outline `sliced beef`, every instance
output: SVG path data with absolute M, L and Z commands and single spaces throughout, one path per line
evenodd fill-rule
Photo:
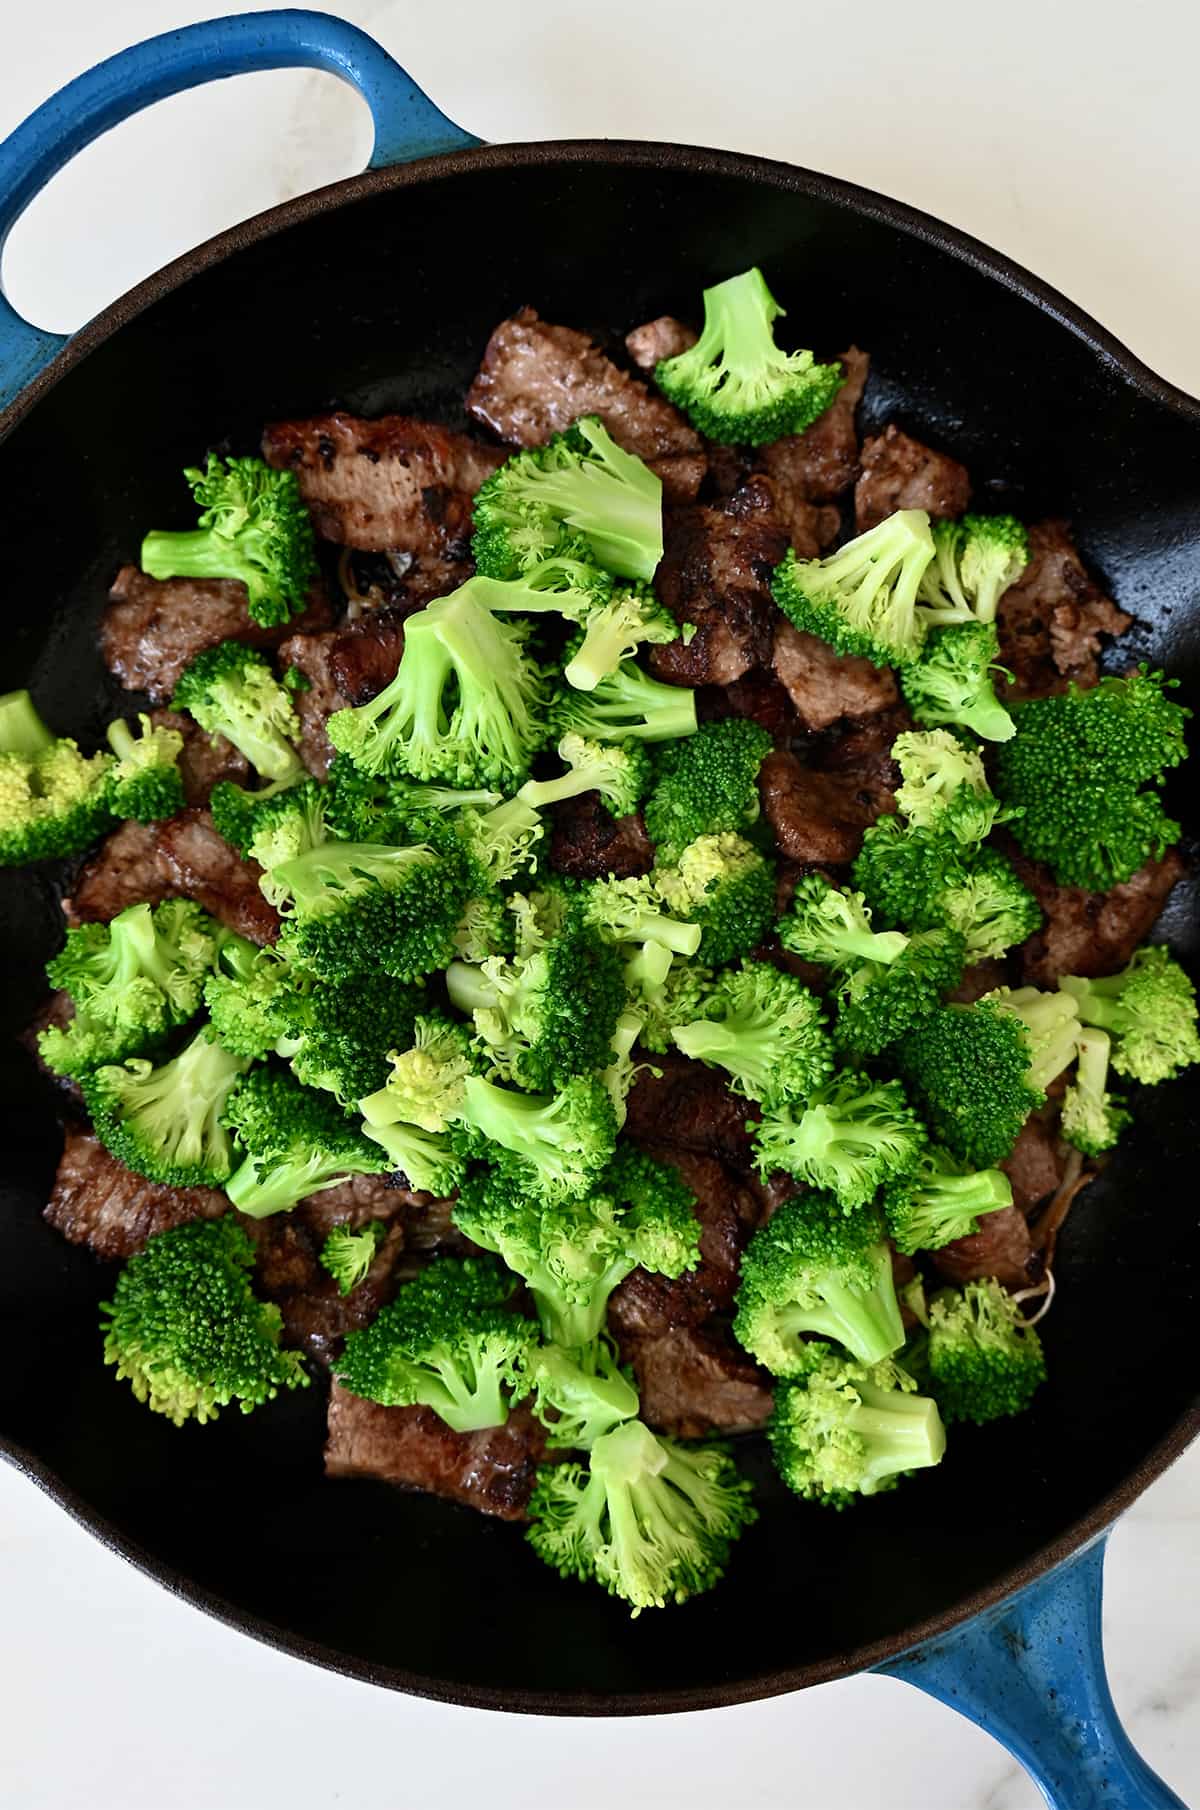
M 791 860 L 807 864 L 843 865 L 853 861 L 860 849 L 864 830 L 880 816 L 896 808 L 890 788 L 866 774 L 861 779 L 853 773 L 822 772 L 802 765 L 795 755 L 783 750 L 768 755 L 758 775 L 763 811 L 774 831 L 779 850 Z
M 631 359 L 647 375 L 652 377 L 659 362 L 678 356 L 695 344 L 698 336 L 693 329 L 671 316 L 661 316 L 632 329 L 625 337 L 625 345 Z
M 575 879 L 595 879 L 611 875 L 620 878 L 647 874 L 654 864 L 654 846 L 647 835 L 640 812 L 615 819 L 602 802 L 599 792 L 588 792 L 553 807 L 548 859 L 552 868 Z
M 81 867 L 70 894 L 61 901 L 68 924 L 110 920 L 125 908 L 140 901 L 155 904 L 178 894 L 176 870 L 166 859 L 161 846 L 162 825 L 143 825 L 130 820 L 103 840 L 96 853 Z
M 216 830 L 207 811 L 191 809 L 158 828 L 162 862 L 173 878 L 172 895 L 193 898 L 228 928 L 259 944 L 273 943 L 279 935 L 279 918 L 258 889 L 262 871 L 256 862 L 241 859 Z
M 301 674 L 308 682 L 307 688 L 293 692 L 293 703 L 300 726 L 299 751 L 305 765 L 316 778 L 324 778 L 334 757 L 334 750 L 325 731 L 325 725 L 331 715 L 347 703 L 337 689 L 330 662 L 332 650 L 340 638 L 340 631 L 331 630 L 320 634 L 296 636 L 281 644 L 280 659 Z
M 1098 680 L 1102 636 L 1120 636 L 1133 620 L 1117 608 L 1086 571 L 1064 521 L 1052 520 L 1030 526 L 1030 558 L 1019 582 L 1002 596 L 997 617 L 1001 664 L 1014 675 L 1009 694 L 1020 698 L 1060 693 L 1072 682 L 1087 688 Z
M 349 1176 L 335 1185 L 305 1198 L 294 1210 L 314 1235 L 322 1239 L 338 1225 L 357 1229 L 371 1220 L 407 1222 L 408 1214 L 427 1198 L 399 1185 L 390 1174 L 362 1174 Z
M 71 1243 L 86 1244 L 101 1259 L 125 1258 L 141 1250 L 151 1236 L 197 1219 L 220 1217 L 231 1209 L 223 1191 L 204 1188 L 170 1188 L 155 1184 L 126 1168 L 91 1134 L 73 1126 L 68 1130 L 53 1189 L 45 1210 L 45 1219 Z
M 776 516 L 769 481 L 760 478 L 749 481 L 722 505 L 699 505 L 668 512 L 665 523 L 665 552 L 655 581 L 659 596 L 681 624 L 692 624 L 696 630 L 687 645 L 681 640 L 650 649 L 650 669 L 663 681 L 683 685 L 729 684 L 753 667 L 769 667 L 776 611 L 770 592 L 771 574 L 787 550 L 788 539 Z
M 406 1245 L 409 1252 L 426 1256 L 435 1254 L 465 1256 L 479 1253 L 479 1248 L 457 1231 L 452 1218 L 454 1200 L 415 1192 L 405 1212 Z
M 633 1365 L 644 1420 L 655 1430 L 682 1438 L 701 1438 L 713 1433 L 738 1433 L 764 1426 L 773 1408 L 771 1381 L 734 1343 L 727 1331 L 716 1325 L 701 1327 L 679 1325 L 654 1335 L 622 1334 L 618 1337 L 622 1360 Z
M 245 757 L 222 736 L 209 734 L 188 714 L 159 708 L 149 713 L 154 726 L 175 730 L 184 738 L 179 763 L 186 801 L 190 805 L 206 805 L 215 785 L 227 781 L 245 785 L 250 779 L 252 770 Z
M 56 1074 L 44 1065 L 40 1055 L 39 1038 L 42 1031 L 51 1028 L 65 1029 L 74 1017 L 74 1005 L 66 991 L 57 990 L 49 995 L 16 1039 L 31 1058 L 42 1076 L 52 1085 L 65 1107 L 83 1119 L 87 1116 L 81 1089 L 76 1081 Z
M 704 474 L 705 460 L 700 437 L 670 403 L 614 364 L 580 331 L 543 322 L 534 309 L 526 307 L 494 329 L 466 398 L 467 410 L 504 440 L 525 447 L 540 445 L 585 415 L 597 415 L 617 443 L 649 464 L 661 477 L 665 496 L 674 501 L 694 498 Z
M 854 416 L 869 373 L 869 355 L 852 346 L 841 358 L 846 378 L 832 406 L 803 434 L 783 438 L 763 448 L 758 456 L 762 467 L 774 481 L 785 511 L 798 505 L 832 503 L 849 489 L 859 474 L 859 450 Z
M 227 639 L 243 640 L 261 648 L 273 648 L 290 633 L 317 631 L 332 620 L 328 599 L 321 583 L 315 583 L 305 612 L 289 624 L 265 629 L 249 617 L 245 586 L 236 581 L 214 581 L 180 578 L 155 581 L 133 566 L 125 566 L 117 573 L 100 626 L 101 651 L 106 667 L 128 689 L 146 692 L 155 703 L 167 703 L 185 667 L 199 653 Z
M 1056 1133 L 1058 1107 L 1051 1103 L 1027 1120 L 1010 1155 L 1000 1166 L 1008 1176 L 1012 1185 L 1014 1206 L 1024 1214 L 1055 1192 L 1062 1178 L 1062 1166 Z M 986 1217 L 980 1221 L 981 1230 L 986 1227 Z
M 726 1088 L 718 1072 L 674 1053 L 653 1057 L 654 1072 L 642 1069 L 628 1094 L 626 1131 L 633 1140 L 660 1154 L 686 1152 L 713 1157 L 742 1171 L 751 1167 L 752 1148 L 746 1125 L 760 1115 L 753 1103 L 737 1098 Z
M 958 1284 L 984 1277 L 995 1277 L 1006 1287 L 1017 1288 L 1036 1283 L 1043 1273 L 1043 1261 L 1033 1247 L 1029 1229 L 1022 1211 L 1014 1205 L 983 1215 L 978 1233 L 952 1242 L 931 1254 L 934 1266 L 946 1280 Z
M 611 1323 L 621 1333 L 658 1334 L 678 1325 L 699 1325 L 715 1313 L 731 1311 L 739 1280 L 741 1254 L 761 1217 L 762 1204 L 757 1192 L 733 1177 L 714 1158 L 674 1149 L 667 1143 L 651 1153 L 675 1168 L 696 1199 L 695 1211 L 701 1225 L 699 1265 L 675 1280 L 639 1269 L 632 1272 L 612 1295 L 609 1310 Z
M 1170 849 L 1162 859 L 1148 863 L 1123 884 L 1106 893 L 1090 893 L 1080 888 L 1057 885 L 1046 866 L 1014 853 L 1014 863 L 1022 880 L 1034 893 L 1045 915 L 1045 923 L 1020 947 L 1021 980 L 1043 987 L 1054 987 L 1062 975 L 1102 976 L 1120 971 L 1146 937 L 1165 906 L 1168 895 L 1186 869 L 1178 851 Z
M 949 1001 L 962 1004 L 973 1004 L 985 994 L 1005 985 L 1007 981 L 1007 966 L 1002 957 L 979 961 L 965 969 L 958 986 L 946 995 Z
M 882 708 L 853 722 L 835 725 L 834 730 L 808 750 L 811 764 L 821 771 L 857 777 L 870 789 L 895 790 L 901 782 L 900 770 L 890 754 L 897 735 L 913 728 L 913 721 L 906 707 L 898 703 L 893 706 Z
M 504 1427 L 457 1435 L 428 1407 L 389 1408 L 355 1397 L 336 1383 L 331 1390 L 325 1458 L 327 1474 L 334 1477 L 370 1477 L 422 1490 L 508 1521 L 524 1521 L 538 1466 L 544 1454 L 544 1430 L 523 1405 L 514 1409 Z
M 308 769 L 320 779 L 327 771 L 335 753 L 324 729 L 329 716 L 342 708 L 358 706 L 377 696 L 395 676 L 404 650 L 403 622 L 408 611 L 381 607 L 346 627 L 316 635 L 295 636 L 280 647 L 280 660 L 296 668 L 310 682 L 307 689 L 296 692 L 294 701 L 301 728 L 300 753 Z
M 260 1222 L 246 1222 L 256 1245 L 256 1278 L 260 1292 L 279 1307 L 284 1323 L 284 1342 L 299 1348 L 322 1365 L 331 1365 L 340 1354 L 346 1335 L 368 1324 L 394 1294 L 400 1280 L 400 1266 L 405 1247 L 404 1226 L 398 1221 L 389 1227 L 363 1280 L 345 1296 L 319 1260 L 329 1226 L 315 1225 L 306 1217 L 303 1204 L 290 1214 L 281 1214 Z
M 923 509 L 936 519 L 962 515 L 970 500 L 970 482 L 966 468 L 956 460 L 923 444 L 891 424 L 879 435 L 866 439 L 862 449 L 862 472 L 855 487 L 856 526 L 861 533 L 900 509 Z
M 773 670 L 787 691 L 806 731 L 820 733 L 842 718 L 860 718 L 893 707 L 899 698 L 892 670 L 879 668 L 864 658 L 839 655 L 826 641 L 795 628 L 791 622 L 781 618 L 775 626 L 772 659 Z
M 783 743 L 802 732 L 802 726 L 790 696 L 773 672 L 760 668 L 753 668 L 728 685 L 705 686 L 697 689 L 696 705 L 699 721 L 709 721 L 734 716 L 752 720 L 765 729 L 778 742 Z

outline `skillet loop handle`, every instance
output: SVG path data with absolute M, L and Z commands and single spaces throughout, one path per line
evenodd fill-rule
M 0 145 L 0 255 L 9 232 L 34 197 L 71 158 L 113 126 L 160 99 L 216 79 L 275 68 L 298 67 L 326 70 L 356 87 L 368 103 L 376 129 L 370 169 L 473 146 L 481 142 L 448 119 L 377 42 L 348 22 L 311 10 L 279 10 L 214 19 L 148 39 L 100 63 L 50 97 Z M 0 292 L 0 409 L 7 405 L 67 343 L 66 337 L 35 328 L 18 315 Z
M 925 1691 L 987 1730 L 1026 1768 L 1052 1810 L 1186 1810 L 1186 1806 L 1135 1751 L 1118 1718 L 1109 1689 L 1102 1653 L 1101 1613 L 1104 1542 L 1102 1538 L 1013 1597 L 940 1640 L 930 1642 L 877 1669 Z

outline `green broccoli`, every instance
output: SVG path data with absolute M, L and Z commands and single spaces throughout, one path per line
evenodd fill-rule
M 230 1093 L 222 1114 L 222 1123 L 236 1138 L 244 1158 L 225 1183 L 229 1200 L 242 1213 L 257 1220 L 292 1208 L 297 1202 L 334 1185 L 349 1175 L 383 1173 L 391 1167 L 388 1159 L 331 1098 L 304 1086 L 282 1068 L 258 1067 L 242 1078 Z
M 1106 1088 L 1112 1047 L 1111 1040 L 1105 1031 L 1086 1026 L 1078 1034 L 1078 1062 L 1075 1076 L 1063 1096 L 1061 1126 L 1062 1136 L 1086 1155 L 1096 1157 L 1114 1146 L 1132 1116 Z
M 281 945 L 286 953 L 328 981 L 383 971 L 399 980 L 414 980 L 445 967 L 453 954 L 457 930 L 471 891 L 471 868 L 461 847 L 433 834 L 413 847 L 328 842 L 272 870 L 272 883 L 279 888 L 285 924 Z
M 802 1106 L 770 1109 L 751 1131 L 756 1145 L 756 1166 L 763 1177 L 780 1168 L 812 1188 L 825 1189 L 835 1195 L 847 1212 L 870 1200 L 882 1183 L 912 1170 L 919 1162 L 927 1139 L 898 1081 L 877 1081 L 863 1074 L 843 1070 Z
M 415 1016 L 410 1046 L 392 1052 L 390 1072 L 384 1086 L 359 1101 L 365 1135 L 381 1145 L 415 1188 L 444 1198 L 458 1186 L 465 1168 L 465 1161 L 446 1134 L 459 1122 L 465 1099 L 465 1080 L 474 1071 L 467 1031 L 442 1013 L 432 1012 Z
M 466 1081 L 462 1121 L 490 1159 L 524 1191 L 552 1203 L 581 1194 L 593 1186 L 612 1154 L 616 1137 L 616 1116 L 603 1080 L 593 1076 L 576 1076 L 553 1095 L 533 1095 L 506 1089 L 473 1075 Z
M 921 613 L 931 625 L 993 624 L 1002 593 L 1021 578 L 1029 557 L 1028 535 L 1022 524 L 1013 516 L 968 514 L 956 521 L 939 521 L 932 526 L 935 557 L 923 576 L 918 594 Z
M 892 745 L 891 756 L 900 768 L 903 782 L 895 794 L 897 807 L 914 827 L 945 832 L 965 846 L 981 842 L 998 822 L 1003 822 L 1012 814 L 1004 810 L 989 788 L 980 752 L 968 747 L 947 729 L 903 732 Z
M 597 417 L 588 415 L 543 446 L 517 452 L 486 481 L 475 497 L 473 552 L 479 573 L 497 579 L 514 579 L 560 552 L 566 540 L 582 536 L 600 568 L 627 579 L 651 580 L 663 554 L 661 480 L 643 461 L 616 445 Z
M 925 1150 L 919 1168 L 885 1183 L 881 1200 L 889 1234 L 898 1251 L 911 1255 L 923 1250 L 936 1250 L 955 1240 L 976 1234 L 981 1215 L 1011 1206 L 1013 1197 L 1011 1180 L 997 1168 L 973 1171 L 936 1145 Z
M 0 695 L 0 867 L 20 866 L 46 859 L 57 859 L 79 852 L 111 826 L 113 819 L 109 801 L 108 779 L 115 762 L 108 753 L 82 756 L 74 739 L 54 737 L 38 716 L 29 693 L 23 690 Z
M 275 677 L 263 655 L 241 642 L 228 640 L 197 655 L 184 670 L 176 686 L 172 708 L 188 711 L 209 734 L 224 736 L 264 779 L 287 785 L 305 778 L 305 770 L 293 743 L 300 731 L 290 694 Z
M 486 810 L 466 806 L 447 820 L 461 838 L 468 854 L 478 869 L 478 883 L 484 893 L 512 881 L 522 869 L 535 869 L 538 859 L 537 846 L 544 834 L 544 826 L 537 810 L 525 798 L 518 796 Z
M 961 1290 L 950 1288 L 939 1291 L 929 1303 L 928 1367 L 934 1394 L 947 1422 L 968 1420 L 980 1424 L 1024 1411 L 1046 1376 L 1045 1358 L 1037 1331 L 1021 1315 L 1019 1304 L 993 1278 L 969 1281 Z
M 549 1448 L 586 1450 L 622 1422 L 637 1417 L 640 1401 L 635 1387 L 617 1363 L 609 1340 L 602 1334 L 587 1345 L 572 1351 L 557 1345 L 538 1345 L 527 1358 L 527 1373 L 532 1392 L 531 1408 L 546 1430 L 546 1443 Z
M 975 623 L 934 629 L 929 635 L 918 661 L 901 669 L 901 687 L 915 721 L 923 726 L 959 725 L 992 742 L 1008 741 L 1015 733 L 1015 722 L 997 698 L 991 676 L 999 651 L 997 630 L 992 624 Z
M 459 960 L 473 964 L 481 964 L 492 956 L 509 955 L 513 952 L 512 926 L 505 896 L 498 888 L 484 887 L 469 897 L 455 931 L 454 956 Z
M 431 1408 L 454 1432 L 465 1433 L 506 1423 L 510 1399 L 528 1393 L 523 1367 L 536 1341 L 536 1327 L 507 1306 L 516 1282 L 488 1260 L 440 1258 L 402 1287 L 398 1295 L 367 1327 L 350 1333 L 334 1371 L 338 1382 L 352 1393 L 393 1408 L 420 1405 Z
M 1017 735 L 996 753 L 996 792 L 1013 811 L 1013 833 L 1026 854 L 1049 865 L 1059 883 L 1101 892 L 1125 881 L 1178 837 L 1180 827 L 1164 810 L 1158 790 L 1166 770 L 1186 757 L 1182 726 L 1191 713 L 1166 695 L 1176 682 L 1142 668 L 1125 679 L 1106 677 L 1088 691 L 1071 686 L 1064 694 L 1029 700 L 1017 706 Z
M 1113 1040 L 1112 1065 L 1116 1073 L 1143 1084 L 1154 1085 L 1171 1078 L 1200 1060 L 1195 989 L 1190 979 L 1164 946 L 1146 946 L 1136 952 L 1124 971 L 1100 980 L 1066 976 L 1059 986 L 1075 1000 L 1081 1022 L 1108 1031 Z
M 217 951 L 216 927 L 200 907 L 188 901 L 169 901 L 153 908 L 144 903 L 129 907 L 107 924 L 89 924 L 69 929 L 64 948 L 46 967 L 51 985 L 67 991 L 77 1011 L 66 1027 L 50 1026 L 39 1035 L 39 1052 L 47 1067 L 61 1075 L 80 1077 L 99 1065 L 115 1063 L 159 1045 L 172 1029 L 187 1022 L 199 1010 L 206 975 Z
M 278 906 L 286 895 L 271 876 L 273 869 L 320 846 L 330 835 L 325 814 L 326 787 L 311 778 L 250 793 L 229 781 L 219 782 L 210 796 L 210 808 L 217 831 L 242 854 L 257 862 L 264 870 L 259 886 L 271 904 Z
M 633 1052 L 645 1021 L 645 1013 L 633 1007 L 627 1007 L 618 1018 L 610 1044 L 609 1059 L 600 1076 L 612 1103 L 618 1131 L 623 1128 L 627 1117 L 627 1096 L 638 1074 L 645 1065 L 635 1062 Z
M 274 947 L 262 948 L 239 935 L 228 934 L 220 938 L 214 969 L 204 984 L 204 998 L 209 1014 L 211 1035 L 230 1053 L 255 1061 L 277 1051 L 284 1038 L 284 1012 L 292 1009 L 292 995 L 305 993 L 316 984 L 316 977 L 293 965 Z
M 178 763 L 184 745 L 180 731 L 163 727 L 152 727 L 149 716 L 143 713 L 136 719 L 141 733 L 135 736 L 128 722 L 118 718 L 107 729 L 107 738 L 116 760 L 107 777 L 107 803 L 114 816 L 146 823 L 168 820 L 185 808 L 184 784 Z
M 647 944 L 626 970 L 627 982 L 638 995 L 638 1008 L 645 1016 L 639 1039 L 644 1048 L 656 1054 L 664 1054 L 673 1047 L 673 1033 L 676 1026 L 690 1023 L 703 1016 L 714 985 L 714 971 L 694 962 L 674 961 L 670 951 Z M 667 957 L 668 967 L 660 977 L 646 971 L 641 957 L 657 954 Z
M 439 815 L 455 814 L 470 807 L 485 811 L 502 802 L 501 792 L 486 788 L 461 789 L 415 781 L 402 775 L 363 772 L 345 755 L 339 755 L 332 761 L 322 795 L 329 833 L 340 839 L 355 842 L 394 843 L 408 841 L 413 828 Z
M 583 635 L 564 665 L 563 672 L 569 686 L 589 693 L 602 681 L 617 672 L 624 661 L 638 653 L 642 646 L 667 644 L 680 639 L 681 629 L 675 617 L 661 605 L 648 584 L 640 583 L 616 588 L 608 601 L 583 619 Z
M 783 352 L 775 343 L 774 321 L 785 313 L 771 293 L 761 271 L 756 267 L 704 290 L 704 326 L 694 346 L 658 364 L 654 375 L 660 388 L 706 437 L 721 444 L 759 445 L 802 432 L 829 408 L 844 380 L 840 366 L 815 364 L 812 351 Z
M 656 753 L 654 783 L 644 809 L 646 829 L 657 850 L 657 859 L 664 864 L 677 860 L 687 846 L 706 834 L 743 831 L 759 814 L 757 773 L 774 742 L 766 730 L 748 719 L 730 717 L 701 725 L 692 738 L 663 745 Z
M 631 660 L 624 660 L 614 672 L 605 677 L 591 691 L 561 690 L 551 708 L 552 729 L 560 735 L 573 733 L 594 742 L 666 742 L 697 733 L 695 693 L 690 687 L 670 685 L 652 678 Z
M 250 1288 L 255 1248 L 232 1214 L 220 1219 L 198 1220 L 157 1234 L 121 1268 L 111 1302 L 101 1304 L 105 1364 L 115 1365 L 117 1378 L 130 1381 L 136 1399 L 180 1426 L 191 1418 L 202 1425 L 233 1401 L 246 1414 L 280 1392 L 309 1384 L 299 1352 L 279 1350 L 282 1318 L 278 1307 L 260 1302 Z
M 337 1226 L 326 1237 L 318 1259 L 334 1280 L 342 1297 L 349 1295 L 368 1275 L 387 1230 L 384 1221 L 371 1220 L 356 1230 L 345 1224 Z
M 807 961 L 825 965 L 839 972 L 856 969 L 864 963 L 876 965 L 893 962 L 903 955 L 909 940 L 902 932 L 873 930 L 872 915 L 862 894 L 840 890 L 818 872 L 802 876 L 794 889 L 791 905 L 779 923 L 778 932 L 783 948 Z
M 770 1107 L 808 1098 L 829 1078 L 833 1068 L 832 1049 L 821 1004 L 801 982 L 763 962 L 753 962 L 719 976 L 700 1019 L 672 1028 L 673 1042 L 686 1056 L 724 1069 L 734 1092 Z
M 667 916 L 661 909 L 663 902 L 651 876 L 637 876 L 624 879 L 603 879 L 584 884 L 576 896 L 576 903 L 584 918 L 609 940 L 625 944 L 652 944 L 689 958 L 695 955 L 701 944 L 703 933 L 700 925 Z
M 274 470 L 257 457 L 221 459 L 210 452 L 205 470 L 190 468 L 183 473 L 201 510 L 196 530 L 181 532 L 150 531 L 142 543 L 141 567 L 150 577 L 161 580 L 176 577 L 241 581 L 247 588 L 249 617 L 263 627 L 281 626 L 303 611 L 312 581 L 318 573 L 312 524 L 301 498 L 297 476 L 292 470 Z
M 966 963 L 971 964 L 1002 955 L 1008 949 L 1024 942 L 1043 924 L 1043 912 L 1034 894 L 1024 885 L 1010 862 L 997 850 L 985 846 L 971 852 L 962 877 L 935 894 L 929 902 L 929 911 L 964 939 Z
M 722 1577 L 731 1542 L 756 1519 L 748 1482 L 740 1479 L 730 1455 L 718 1446 L 688 1447 L 654 1434 L 639 1420 L 627 1420 L 595 1442 L 587 1464 L 557 1464 L 542 1466 L 530 1504 L 531 1526 L 526 1536 L 538 1555 L 564 1577 L 596 1582 L 631 1605 L 635 1617 L 644 1609 L 678 1603 L 713 1587 Z
M 894 962 L 867 963 L 845 976 L 837 991 L 834 1036 L 839 1047 L 859 1057 L 875 1056 L 904 1037 L 918 1021 L 938 1006 L 944 994 L 960 981 L 965 962 L 965 940 L 955 931 L 946 928 L 915 932 Z
M 701 955 L 707 965 L 719 966 L 749 952 L 765 936 L 773 920 L 775 908 L 775 865 L 743 838 L 729 831 L 700 837 L 686 847 L 675 864 L 655 871 L 654 884 L 672 914 L 702 928 Z
M 934 553 L 927 514 L 921 510 L 900 510 L 822 559 L 800 559 L 790 548 L 771 581 L 775 602 L 797 628 L 821 637 L 842 654 L 863 656 L 878 666 L 906 666 L 920 655 L 926 627 L 916 607 L 918 585 Z
M 832 1195 L 814 1189 L 785 1201 L 766 1224 L 755 1233 L 743 1256 L 734 1331 L 738 1341 L 766 1368 L 782 1378 L 805 1375 L 813 1354 L 808 1335 L 830 1340 L 848 1349 L 860 1363 L 874 1364 L 900 1349 L 905 1339 L 883 1223 L 875 1208 L 863 1204 L 846 1213 Z
M 801 1380 L 778 1388 L 768 1435 L 779 1475 L 798 1495 L 838 1510 L 896 1485 L 902 1475 L 939 1464 L 945 1452 L 945 1431 L 935 1401 L 916 1393 L 917 1384 L 899 1365 L 887 1359 L 868 1365 L 849 1361 L 826 1346 Z
M 578 733 L 568 733 L 559 741 L 557 753 L 569 770 L 555 779 L 526 781 L 517 795 L 536 809 L 595 790 L 614 817 L 621 817 L 635 811 L 651 780 L 650 762 L 645 750 L 636 741 L 603 743 L 586 739 Z
M 222 1187 L 233 1170 L 233 1151 L 221 1119 L 229 1094 L 249 1064 L 221 1047 L 202 1030 L 172 1059 L 157 1067 L 146 1059 L 130 1059 L 124 1065 L 101 1066 L 82 1078 L 81 1089 L 97 1135 L 110 1153 L 129 1168 L 155 1182 L 171 1187 Z
M 931 829 L 914 826 L 896 815 L 884 815 L 865 831 L 861 851 L 853 864 L 852 877 L 863 901 L 886 924 L 926 928 L 948 921 L 939 902 L 953 890 L 962 889 L 976 849 L 966 848 L 941 826 Z

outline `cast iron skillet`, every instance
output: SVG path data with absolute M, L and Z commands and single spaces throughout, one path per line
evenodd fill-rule
M 266 13 L 169 35 L 104 66 L 51 102 L 0 154 L 0 232 L 66 155 L 138 104 L 211 75 L 291 62 L 335 67 L 369 93 L 383 140 L 375 161 L 440 150 L 417 165 L 379 168 L 256 218 L 174 264 L 107 310 L 35 377 L 56 342 L 0 315 L 0 373 L 33 379 L 0 418 L 0 548 L 9 608 L 0 684 L 29 685 L 49 722 L 88 739 L 130 701 L 104 678 L 94 632 L 109 580 L 149 526 L 183 521 L 180 469 L 213 443 L 253 449 L 264 420 L 339 406 L 367 414 L 398 408 L 459 422 L 463 392 L 493 323 L 528 299 L 550 319 L 610 332 L 664 311 L 693 314 L 703 284 L 758 261 L 808 344 L 829 353 L 854 340 L 873 354 L 865 427 L 894 419 L 968 462 L 980 504 L 1069 515 L 1088 559 L 1139 624 L 1120 647 L 1177 673 L 1194 702 L 1200 687 L 1200 405 L 1155 377 L 1075 307 L 982 246 L 906 208 L 820 176 L 749 157 L 637 142 L 481 147 L 438 114 L 367 38 L 317 14 Z M 750 1443 L 744 1457 L 760 1482 L 761 1524 L 741 1542 L 722 1587 L 689 1606 L 634 1621 L 602 1593 L 558 1581 L 510 1529 L 423 1496 L 321 1477 L 322 1388 L 244 1418 L 179 1431 L 147 1414 L 100 1364 L 95 1313 L 113 1274 L 48 1230 L 40 1218 L 60 1147 L 53 1108 L 26 1059 L 3 1056 L 6 1169 L 0 1221 L 0 1300 L 7 1332 L 0 1376 L 0 1448 L 77 1518 L 171 1589 L 262 1640 L 374 1683 L 478 1706 L 541 1712 L 631 1713 L 702 1708 L 782 1692 L 883 1663 L 1001 1601 L 1097 1536 L 1197 1433 L 1199 1245 L 1193 1206 L 1197 1077 L 1147 1094 L 1121 1155 L 1079 1205 L 1060 1247 L 1058 1300 L 1046 1327 L 1051 1380 L 1031 1414 L 1009 1428 L 957 1431 L 942 1469 L 841 1517 L 797 1506 Z M 0 879 L 7 1027 L 25 1023 L 59 932 L 53 880 L 21 871 Z M 1177 889 L 1164 928 L 1184 956 L 1198 952 L 1193 890 Z M 1152 1788 L 1108 1755 L 1109 1805 Z

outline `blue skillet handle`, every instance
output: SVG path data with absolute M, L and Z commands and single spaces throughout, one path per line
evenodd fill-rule
M 1117 1717 L 1107 1681 L 1102 1652 L 1101 1613 L 1104 1542 L 1103 1538 L 997 1607 L 977 1617 L 942 1640 L 926 1643 L 877 1669 L 926 1691 L 989 1731 L 1028 1770 L 1052 1810 L 1187 1810 L 1183 1803 L 1135 1751 Z
M 14 224 L 38 192 L 79 151 L 116 124 L 158 100 L 215 79 L 274 68 L 301 67 L 327 70 L 359 89 L 374 116 L 375 137 L 370 169 L 478 145 L 481 141 L 452 123 L 377 42 L 349 23 L 318 11 L 278 10 L 218 18 L 153 37 L 102 62 L 51 96 L 0 145 L 0 254 Z M 16 313 L 0 292 L 0 405 L 2 409 L 66 345 L 66 337 L 34 328 Z

